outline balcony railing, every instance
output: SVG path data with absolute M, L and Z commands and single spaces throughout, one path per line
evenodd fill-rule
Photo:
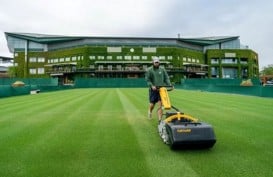
M 98 73 L 102 72 L 106 73 L 145 73 L 147 68 L 131 67 L 125 67 L 119 68 L 121 67 L 115 67 L 109 68 L 105 67 L 101 68 L 102 67 L 88 68 L 71 68 L 68 67 L 64 68 L 58 68 L 48 69 L 47 72 L 48 74 L 69 73 L 94 73 L 94 72 Z M 203 72 L 207 73 L 208 71 L 209 70 L 205 67 L 203 68 L 185 67 L 165 67 L 165 68 L 167 72 L 178 73 L 188 73 L 186 72 L 194 73 L 194 72 L 198 73 Z

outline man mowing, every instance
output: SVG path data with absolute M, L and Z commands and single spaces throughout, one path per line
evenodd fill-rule
M 162 104 L 161 100 L 157 86 L 164 86 L 168 85 L 169 86 L 171 85 L 169 77 L 165 69 L 165 68 L 160 66 L 160 61 L 158 57 L 154 57 L 153 60 L 153 65 L 148 68 L 146 72 L 145 78 L 147 83 L 149 87 L 149 103 L 150 101 L 148 112 L 148 118 L 151 119 L 152 117 L 152 112 L 154 108 L 156 103 L 158 103 L 158 107 L 157 112 L 159 122 L 162 118 L 163 111 L 162 108 Z

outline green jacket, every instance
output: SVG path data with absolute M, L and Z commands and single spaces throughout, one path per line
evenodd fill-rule
M 167 74 L 166 70 L 162 67 L 159 66 L 159 68 L 156 68 L 152 66 L 148 68 L 146 72 L 145 78 L 149 87 L 156 86 L 164 86 L 169 85 L 167 86 L 171 85 L 168 74 Z

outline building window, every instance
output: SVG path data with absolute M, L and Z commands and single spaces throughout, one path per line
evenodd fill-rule
M 159 56 L 160 61 L 161 60 L 165 60 L 165 56 Z
M 45 72 L 44 73 L 44 68 L 38 68 L 38 74 L 44 74 Z
M 217 58 L 212 58 L 211 60 L 211 64 L 219 64 L 219 59 Z
M 29 71 L 30 74 L 36 74 L 36 69 L 34 68 L 30 68 Z
M 116 67 L 118 71 L 122 70 L 122 66 L 121 65 L 117 65 Z
M 122 56 L 117 56 L 117 60 L 122 60 Z
M 241 58 L 240 61 L 241 64 L 248 64 L 248 59 L 246 58 Z
M 247 78 L 248 76 L 248 69 L 246 68 L 242 68 L 241 72 L 242 78 Z
M 112 65 L 108 65 L 107 68 L 108 70 L 112 70 Z
M 187 60 L 187 58 L 185 57 L 183 57 L 183 61 L 186 62 Z
M 221 60 L 222 64 L 237 64 L 237 59 L 235 58 L 224 58 Z
M 99 72 L 100 71 L 104 69 L 103 65 L 99 65 L 98 68 Z
M 146 56 L 142 56 L 142 58 L 141 56 L 142 60 L 147 60 L 149 58 Z
M 104 56 L 98 56 L 98 60 L 104 60 Z
M 110 52 L 114 53 L 117 52 L 115 53 L 119 52 L 119 54 L 122 50 L 121 47 L 107 47 L 107 52 L 108 52 L 112 53 Z
M 91 60 L 95 60 L 96 57 L 94 56 L 89 56 L 90 61 Z
M 37 61 L 36 58 L 37 57 L 30 57 L 29 60 L 30 63 L 33 63 Z
M 70 57 L 66 57 L 65 60 L 67 62 L 71 61 L 70 60 Z
M 173 58 L 173 56 L 167 56 L 167 57 L 168 60 L 172 60 Z
M 45 58 L 41 57 L 38 57 L 38 62 L 40 63 L 44 63 L 45 62 Z
M 76 61 L 77 59 L 76 55 L 75 57 L 74 55 L 72 58 L 72 61 Z
M 237 74 L 238 70 L 237 68 L 222 68 L 222 77 L 225 78 L 233 78 L 231 79 L 237 78 Z
M 139 60 L 140 58 L 140 56 L 133 56 L 133 60 Z
M 64 58 L 60 58 L 59 60 L 60 62 L 64 62 Z
M 220 77 L 219 76 L 219 68 L 217 67 L 211 67 L 211 77 L 216 78 Z
M 143 47 L 143 53 L 156 53 L 156 48 L 154 47 Z
M 107 56 L 107 60 L 112 60 L 112 56 Z
M 131 60 L 132 57 L 130 56 L 125 56 L 125 60 Z

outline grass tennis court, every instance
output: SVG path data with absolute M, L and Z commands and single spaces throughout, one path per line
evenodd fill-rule
M 119 177 L 123 176 L 138 177 L 167 177 L 210 177 L 214 176 L 221 177 L 250 177 L 273 176 L 272 168 L 273 164 L 273 99 L 247 96 L 180 90 L 178 89 L 169 93 L 173 105 L 193 116 L 213 125 L 217 139 L 215 146 L 208 150 L 195 150 L 173 151 L 162 142 L 157 132 L 157 121 L 154 114 L 154 120 L 147 120 L 147 89 L 130 89 L 126 88 L 114 89 L 109 88 L 105 89 L 77 89 L 6 98 L 0 99 L 0 177 L 82 177 L 86 176 L 99 177 Z

